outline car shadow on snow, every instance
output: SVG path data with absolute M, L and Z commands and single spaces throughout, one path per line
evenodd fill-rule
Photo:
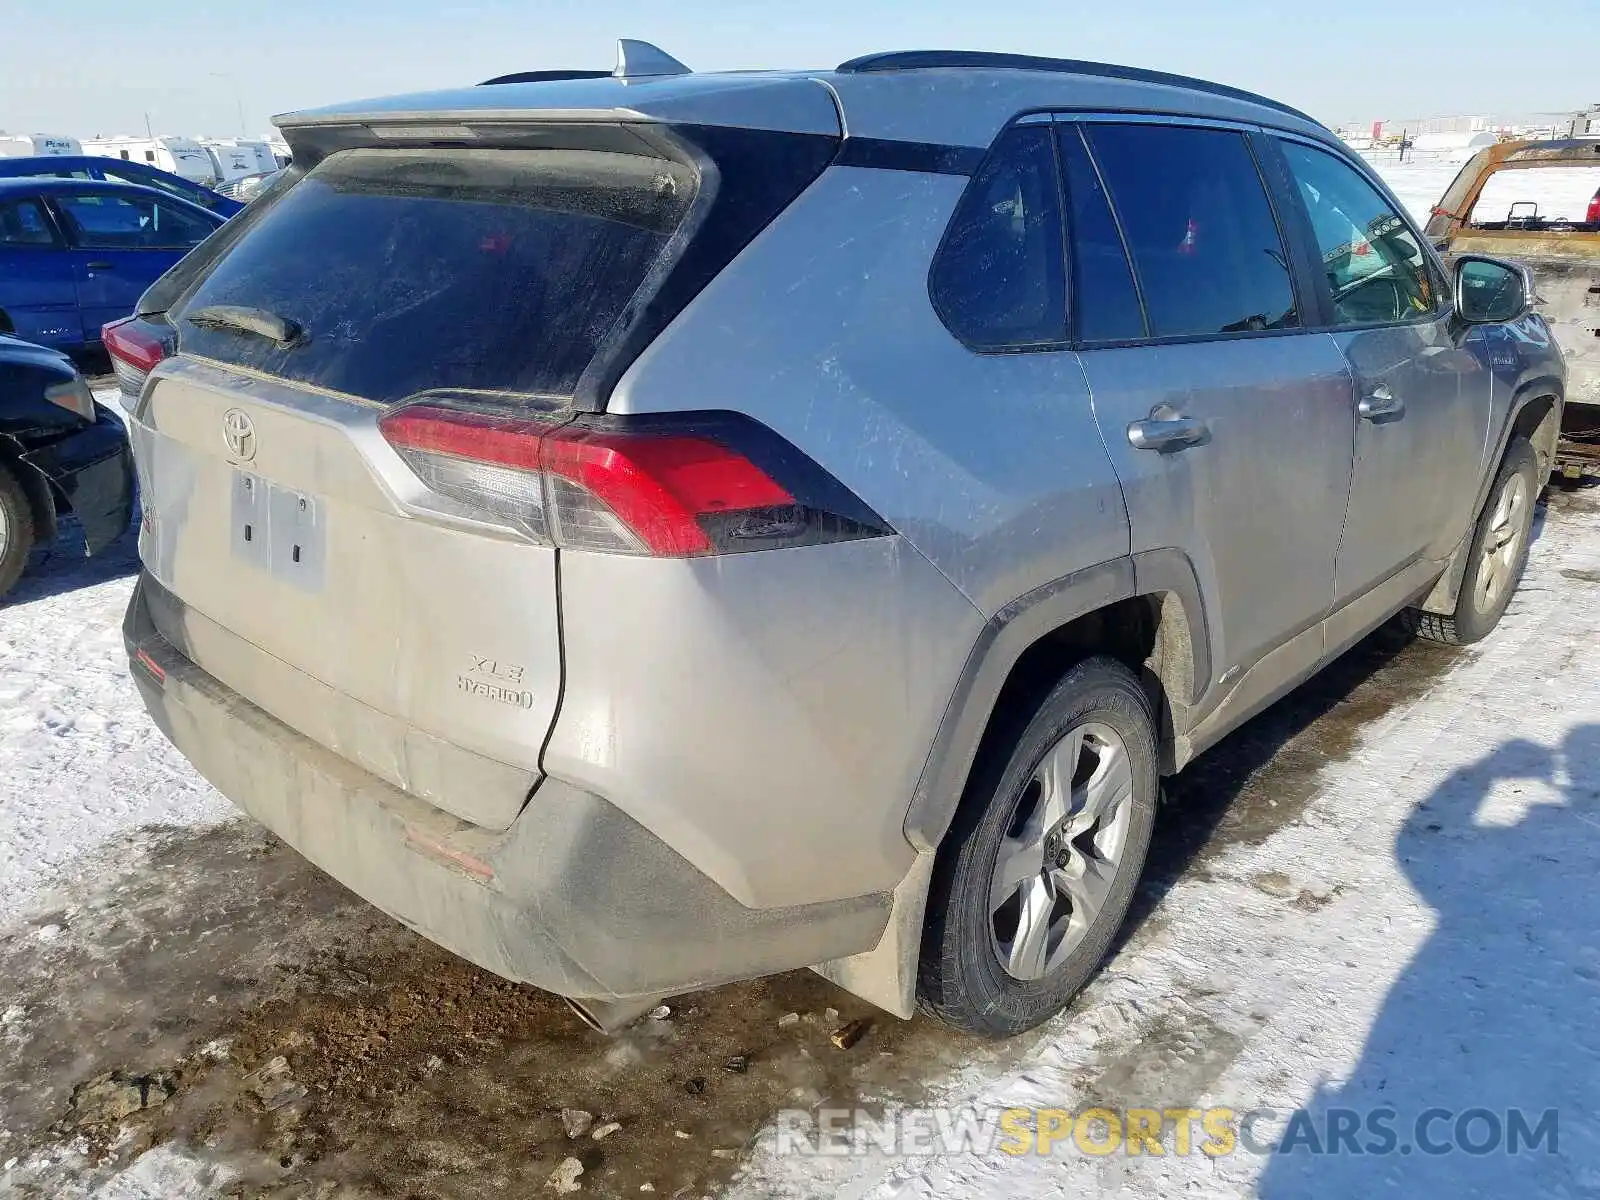
M 92 557 L 85 557 L 82 528 L 71 514 L 62 515 L 56 536 L 49 542 L 35 547 L 27 567 L 16 585 L 0 599 L 0 612 L 135 574 L 139 568 L 137 529 L 139 516 L 136 511 L 130 525 L 118 538 Z
M 1600 723 L 1574 727 L 1558 745 L 1512 739 L 1454 773 L 1411 813 L 1397 837 L 1395 854 L 1409 882 L 1437 915 L 1437 926 L 1398 979 L 1369 1031 L 1361 1059 L 1345 1079 L 1323 1085 L 1306 1106 L 1280 1123 L 1277 1144 L 1258 1185 L 1262 1200 L 1295 1200 L 1335 1196 L 1593 1196 L 1600 1171 L 1600 1122 L 1596 1115 L 1596 1081 L 1600 1079 L 1600 950 L 1595 867 L 1600 861 Z

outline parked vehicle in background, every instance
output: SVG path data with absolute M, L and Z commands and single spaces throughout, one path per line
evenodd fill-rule
M 1453 277 L 1379 179 L 1325 127 L 1287 106 L 1230 87 L 1134 68 L 983 53 L 884 53 L 817 72 L 696 74 L 654 47 L 626 42 L 616 76 L 507 82 L 296 114 L 282 120 L 298 172 L 147 293 L 136 317 L 105 332 L 127 391 L 144 497 L 141 577 L 124 626 L 134 675 L 157 724 L 221 791 L 359 894 L 479 965 L 564 995 L 604 1029 L 675 993 L 806 965 L 902 1017 L 917 1005 L 980 1035 L 1015 1034 L 1057 1014 L 1108 954 L 1145 864 L 1161 774 L 1170 774 L 1398 612 L 1445 642 L 1486 637 L 1516 591 L 1559 420 L 1565 370 L 1518 266 L 1462 256 Z
M 82 148 L 77 139 L 58 135 L 36 134 L 7 134 L 0 131 L 0 159 L 44 156 L 77 155 L 82 154 Z
M 1534 271 L 1538 311 L 1545 317 L 1565 355 L 1570 373 L 1557 467 L 1565 477 L 1600 476 L 1600 140 L 1574 139 L 1551 141 L 1514 141 L 1495 145 L 1465 164 L 1434 210 L 1427 232 L 1447 257 L 1480 254 L 1504 255 L 1527 265 Z
M 64 354 L 0 334 L 0 597 L 9 591 L 21 576 L 33 547 L 54 538 L 59 514 L 75 512 L 84 532 L 86 553 L 95 555 L 128 527 L 134 499 L 134 473 L 124 423 L 95 401 L 84 379 Z
M 224 222 L 222 216 L 155 189 L 110 182 L 25 177 L 0 179 L 0 331 L 62 350 L 79 350 L 99 343 L 101 326 L 130 314 L 143 290 Z
M 220 185 L 217 190 L 219 194 L 231 200 L 244 204 L 253 200 L 283 172 L 278 169 L 268 172 L 245 176 Z
M 140 162 L 95 156 L 51 156 L 45 157 L 0 159 L 0 178 L 32 176 L 130 183 L 155 188 L 211 210 L 224 218 L 240 211 L 242 203 L 213 189 Z
M 200 143 L 213 161 L 219 186 L 250 176 L 278 170 L 277 161 L 266 143 L 242 139 L 201 139 Z
M 218 182 L 216 165 L 207 150 L 193 139 L 174 136 L 136 137 L 88 138 L 82 143 L 85 154 L 147 164 L 209 188 Z

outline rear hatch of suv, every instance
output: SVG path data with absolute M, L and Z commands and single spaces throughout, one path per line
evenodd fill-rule
M 487 146 L 436 128 L 339 131 L 329 146 L 296 145 L 296 159 L 310 170 L 241 218 L 174 276 L 182 291 L 163 304 L 159 283 L 133 322 L 106 330 L 125 390 L 137 390 L 133 423 L 144 514 L 141 542 L 148 607 L 159 631 L 203 669 L 292 728 L 439 808 L 491 829 L 509 826 L 538 779 L 540 751 L 560 704 L 561 658 L 557 539 L 542 524 L 537 441 L 516 440 L 530 429 L 555 430 L 595 402 L 600 379 L 827 164 L 833 141 L 809 136 L 776 176 L 736 181 L 686 133 L 570 124 L 497 131 Z M 698 131 L 718 152 L 749 143 L 749 131 Z

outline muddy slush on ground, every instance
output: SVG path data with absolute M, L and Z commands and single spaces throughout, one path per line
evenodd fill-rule
M 224 1196 L 319 1198 L 406 1197 L 714 1195 L 733 1175 L 747 1146 L 781 1109 L 912 1103 L 958 1066 L 1020 1060 L 1042 1034 L 996 1047 L 923 1021 L 899 1022 L 804 972 L 675 999 L 667 1011 L 609 1039 L 584 1027 L 556 997 L 480 972 L 382 916 L 262 830 L 243 820 L 209 830 L 146 831 L 143 861 L 108 878 L 98 892 L 0 936 L 0 1156 L 17 1195 L 55 1198 L 64 1160 L 87 1153 L 82 1182 L 106 1177 L 154 1145 L 169 1144 L 218 1167 L 215 1191 Z M 1204 877 L 1209 859 L 1239 841 L 1258 841 L 1300 818 L 1323 766 L 1348 754 L 1368 720 L 1425 692 L 1454 662 L 1455 652 L 1384 629 L 1169 782 L 1145 883 L 1122 943 L 1134 945 L 1163 924 L 1162 899 L 1178 877 Z M 853 1021 L 869 1022 L 864 1037 L 842 1050 L 830 1036 Z

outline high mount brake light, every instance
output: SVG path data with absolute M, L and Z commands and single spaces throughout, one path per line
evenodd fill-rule
M 420 480 L 435 492 L 506 518 L 534 537 L 565 548 L 666 557 L 689 557 L 880 535 L 888 530 L 852 497 L 843 514 L 798 495 L 733 444 L 686 421 L 684 428 L 615 429 L 421 404 L 394 411 L 380 420 L 380 430 Z

